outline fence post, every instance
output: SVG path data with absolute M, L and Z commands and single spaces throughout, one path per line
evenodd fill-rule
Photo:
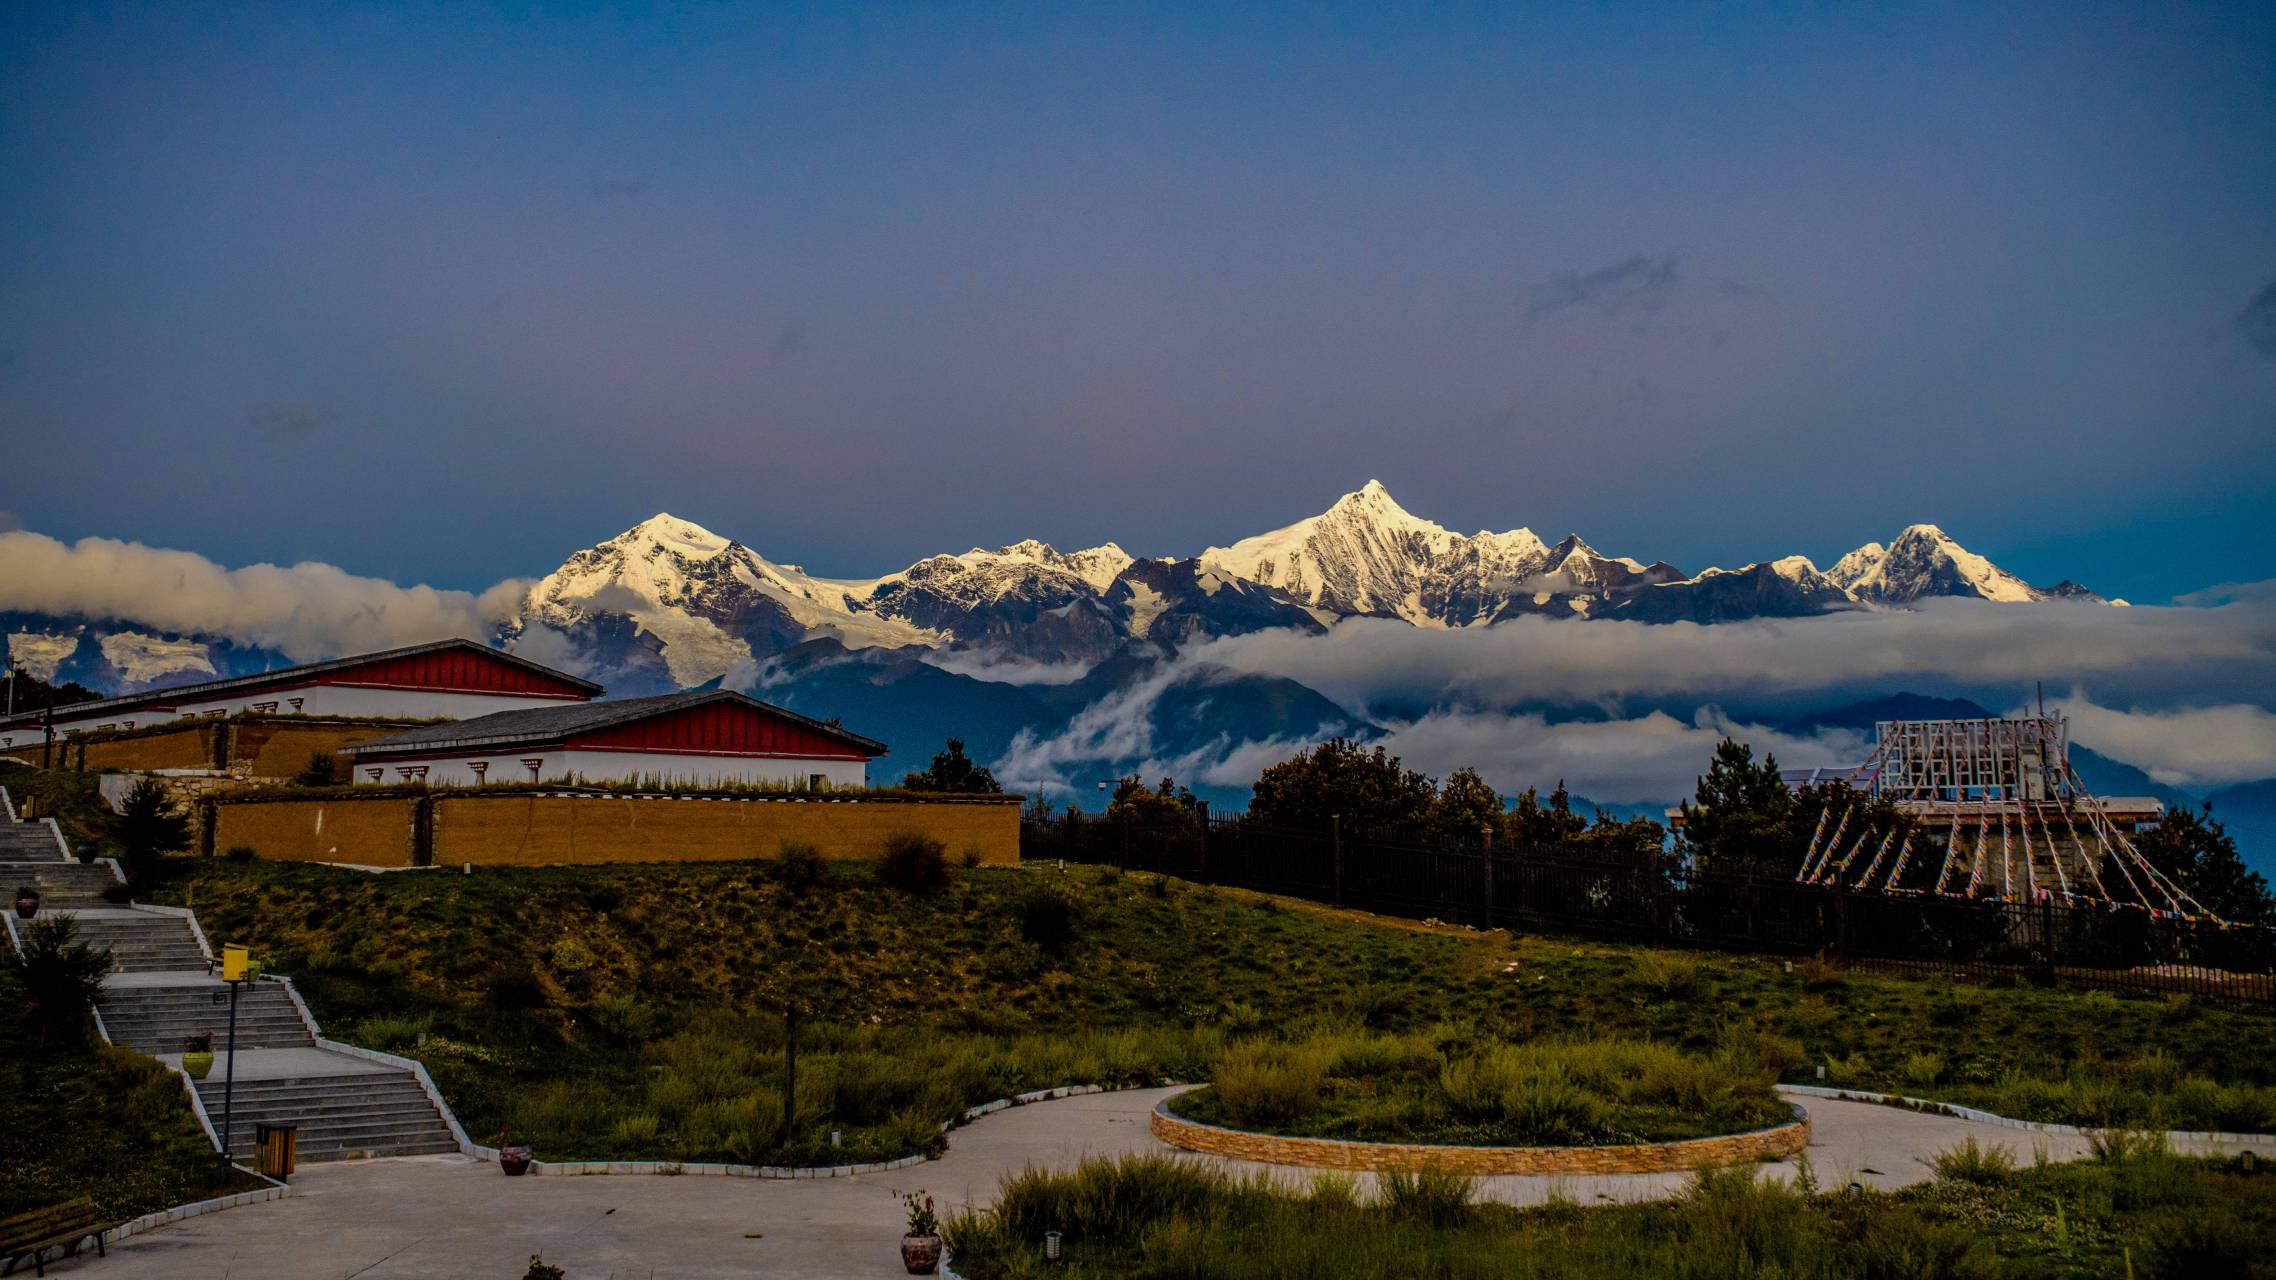
M 1494 903 L 1493 834 L 1490 827 L 1483 830 L 1480 851 L 1482 870 L 1483 898 L 1483 927 L 1488 930 L 1493 929 Z
M 1340 815 L 1331 815 L 1331 871 L 1332 881 L 1331 888 L 1333 904 L 1340 907 L 1343 902 L 1343 860 L 1340 836 Z
M 1836 876 L 1834 886 L 1834 926 L 1831 950 L 1834 955 L 1842 955 L 1846 953 L 1847 895 L 1847 886 L 1841 877 Z
M 2056 980 L 2057 971 L 2056 966 L 2054 902 L 2051 897 L 2041 899 L 2041 944 L 2040 949 L 2046 978 L 2050 985 Z

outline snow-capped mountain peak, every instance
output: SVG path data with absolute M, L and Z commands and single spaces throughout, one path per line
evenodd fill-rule
M 622 618 L 631 625 L 589 661 L 602 671 L 660 661 L 672 684 L 689 688 L 715 680 L 753 660 L 752 639 L 791 644 L 812 635 L 831 635 L 850 647 L 937 643 L 939 637 L 925 629 L 862 611 L 859 604 L 873 584 L 813 579 L 794 567 L 774 565 L 739 543 L 686 520 L 662 512 L 607 541 L 575 554 L 528 590 L 520 619 L 506 628 L 508 643 L 515 643 L 532 623 L 587 638 L 609 618 Z
M 1419 599 L 1428 566 L 1447 552 L 1458 537 L 1444 527 L 1404 510 L 1379 481 L 1369 480 L 1361 489 L 1345 494 L 1322 513 L 1224 547 L 1208 547 L 1199 558 L 1207 566 L 1281 591 L 1304 603 L 1344 612 L 1386 614 L 1421 622 L 1424 612 Z
M 1829 576 L 1853 596 L 1866 603 L 1904 605 L 1929 596 L 1964 596 L 2004 602 L 2025 602 L 2041 598 L 2041 592 L 1986 559 L 1967 550 L 1934 524 L 1910 524 L 1886 549 L 1871 543 L 1841 558 Z

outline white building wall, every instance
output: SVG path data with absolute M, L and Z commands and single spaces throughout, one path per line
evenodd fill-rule
M 652 776 L 695 787 L 725 782 L 803 785 L 818 774 L 833 788 L 856 789 L 866 787 L 866 761 L 852 760 L 710 756 L 693 754 L 602 751 L 555 751 L 495 752 L 459 756 L 361 763 L 354 768 L 354 781 L 361 785 L 394 785 L 422 777 L 409 771 L 424 768 L 423 780 L 432 785 L 476 786 L 485 783 L 523 783 L 575 776 L 590 782 L 621 782 Z

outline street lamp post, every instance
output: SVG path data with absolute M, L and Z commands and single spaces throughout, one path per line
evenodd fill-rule
M 233 1154 L 233 1095 L 236 1054 L 237 1011 L 241 988 L 250 976 L 250 962 L 247 948 L 235 945 L 224 945 L 222 961 L 222 976 L 229 993 L 230 1010 L 227 1045 L 228 1063 L 225 1075 L 224 1116 L 221 1145 L 223 1163 L 230 1164 Z

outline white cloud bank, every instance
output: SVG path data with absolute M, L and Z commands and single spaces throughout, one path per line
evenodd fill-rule
M 2163 784 L 2181 787 L 2206 787 L 2276 776 L 2276 714 L 2255 705 L 2233 704 L 2166 710 L 2123 710 L 2101 706 L 2083 697 L 2073 696 L 2048 705 L 2070 717 L 2072 741 L 2119 761 L 2142 769 Z
M 420 586 L 405 587 L 312 561 L 288 566 L 257 564 L 229 570 L 198 554 L 103 538 L 86 538 L 70 544 L 30 531 L 0 532 L 0 609 L 119 619 L 161 631 L 209 633 L 242 644 L 274 648 L 297 662 L 451 637 L 487 638 L 497 623 L 511 616 L 528 587 L 527 581 L 509 580 L 478 594 Z
M 1239 785 L 1312 740 L 1217 742 L 1172 757 L 1157 749 L 1148 725 L 1152 701 L 1175 680 L 1210 667 L 1296 679 L 1387 729 L 1385 744 L 1413 766 L 1438 776 L 1468 764 L 1505 792 L 1565 779 L 1575 792 L 1610 804 L 1659 803 L 1686 795 L 1719 737 L 1734 736 L 1794 767 L 1860 762 L 1870 746 L 1854 733 L 1791 734 L 1720 711 L 1718 701 L 1782 701 L 1798 710 L 1901 689 L 1966 691 L 1996 706 L 2042 679 L 2075 691 L 2060 707 L 2073 717 L 2073 739 L 2175 785 L 2202 786 L 2276 775 L 2276 713 L 2242 698 L 2276 699 L 2276 610 L 2259 591 L 2231 589 L 2223 608 L 2118 608 L 2061 602 L 2013 606 L 1942 600 L 1909 612 L 1857 612 L 1709 626 L 1524 618 L 1481 629 L 1441 631 L 1376 619 L 1347 619 L 1322 636 L 1270 631 L 1200 644 L 1138 686 L 1092 708 L 1055 738 L 1018 741 L 1003 763 L 1017 785 L 1056 791 L 1134 759 L 1186 781 Z M 1585 715 L 1544 716 L 1542 707 L 1580 708 Z
M 1804 618 L 1698 625 L 1521 618 L 1483 628 L 1434 632 L 1383 619 L 1346 619 L 1322 636 L 1269 632 L 1221 639 L 1189 651 L 1189 660 L 1295 679 L 1352 708 L 1388 697 L 1417 697 L 1445 705 L 1511 706 L 1548 701 L 1582 706 L 1621 698 L 1722 697 L 1868 686 L 1895 689 L 1911 678 L 1942 677 L 1979 686 L 2025 688 L 2042 679 L 2067 686 L 2108 679 L 2198 689 L 2197 701 L 2226 680 L 2253 691 L 2276 688 L 2276 607 L 2255 603 L 2205 609 L 2101 606 L 2063 602 L 1994 605 L 1940 600 L 1913 611 L 1854 611 Z

